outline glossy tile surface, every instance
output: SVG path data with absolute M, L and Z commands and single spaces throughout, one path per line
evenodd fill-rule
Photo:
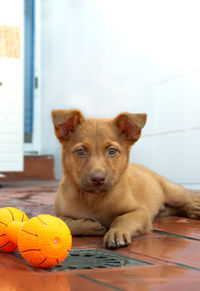
M 138 241 L 133 241 L 131 245 L 127 249 L 133 253 L 137 253 L 145 255 L 164 260 L 165 261 L 197 268 L 200 268 L 200 242 L 172 237 L 163 237 L 165 238 L 154 239 L 150 239 Z
M 26 261 L 11 254 L 7 254 L 0 252 L 0 291 L 9 291 L 13 290 L 22 291 L 58 291 L 66 290 L 75 291 L 104 291 L 113 290 L 120 291 L 139 290 L 143 291 L 152 290 L 185 290 L 199 290 L 200 282 L 200 271 L 190 268 L 195 268 L 200 269 L 200 221 L 174 217 L 156 220 L 153 228 L 159 232 L 151 232 L 133 239 L 132 244 L 127 247 L 111 251 L 149 264 L 145 266 L 122 267 L 120 268 L 113 267 L 104 269 L 68 271 L 58 272 L 49 272 L 32 266 Z M 6 187 L 0 188 L 0 207 L 10 206 L 18 208 L 25 212 L 31 217 L 38 214 L 45 213 L 53 214 L 53 204 L 56 191 L 59 183 L 55 181 L 33 181 L 31 182 L 26 181 L 13 183 L 1 182 Z M 102 248 L 103 237 L 96 237 L 89 236 L 85 237 L 73 237 L 72 249 L 79 249 Z
M 173 266 L 169 266 L 165 265 L 160 266 L 137 267 L 129 268 L 113 269 L 111 273 L 104 270 L 99 271 L 95 270 L 91 272 L 86 271 L 82 271 L 83 275 L 94 279 L 101 282 L 114 286 L 123 290 L 133 291 L 134 290 L 156 290 L 160 291 L 167 290 L 182 290 L 186 291 L 191 290 L 200 290 L 196 289 L 200 281 L 200 277 L 198 271 L 184 269 Z
M 177 217 L 172 217 L 168 218 L 165 218 L 156 220 L 154 223 L 154 230 L 162 231 L 164 232 L 171 233 L 196 239 L 199 239 L 200 241 L 200 221 L 198 220 L 194 220 L 185 218 Z
M 144 234 L 134 238 L 133 240 L 142 240 L 144 239 L 157 238 L 165 236 L 162 234 L 150 232 L 151 233 Z M 85 237 L 85 239 L 89 240 L 87 241 L 95 242 L 97 244 L 102 245 L 103 243 L 103 237 L 89 236 Z
M 7 207 L 5 206 L 15 207 L 23 211 L 30 217 L 43 213 L 44 214 L 53 214 L 53 206 L 55 194 L 57 190 L 58 186 L 58 181 L 26 181 L 4 182 L 0 182 L 3 186 L 3 188 L 0 188 L 0 207 Z
M 110 288 L 101 285 L 91 280 L 81 278 L 78 274 L 74 274 L 69 272 L 58 272 L 50 273 L 37 268 L 33 269 L 28 266 L 28 264 L 24 264 L 22 261 L 19 261 L 11 256 L 3 254 L 4 255 L 0 255 L 0 290 L 3 291 L 12 291 L 10 290 L 25 291 L 73 291 L 79 290 L 88 291 L 94 291 L 92 290 L 105 291 L 110 290 Z
M 91 247 L 95 248 L 97 247 L 95 243 L 95 242 L 87 240 L 87 239 L 79 237 L 75 237 L 74 235 L 73 239 L 73 243 L 72 247 L 73 249 L 82 248 L 91 248 Z

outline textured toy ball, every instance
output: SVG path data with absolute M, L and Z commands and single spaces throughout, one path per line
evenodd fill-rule
M 23 223 L 29 220 L 25 213 L 15 208 L 11 207 L 0 208 L 0 249 L 5 252 L 14 252 L 18 249 L 16 241 L 14 242 L 11 240 L 8 234 L 8 228 L 11 223 L 16 222 L 16 226 L 19 221 L 19 224 Z M 15 233 L 18 229 L 18 228 L 17 226 L 14 231 Z
M 18 249 L 20 250 L 23 257 L 29 262 L 36 266 L 44 268 L 49 268 L 54 266 L 63 261 L 70 251 L 72 243 L 72 237 L 68 226 L 59 218 L 49 215 L 39 215 L 30 219 L 21 211 L 15 208 L 10 207 L 0 208 L 0 249 L 5 252 L 14 252 Z
M 71 248 L 72 242 L 72 237 L 69 229 L 67 225 L 60 219 L 56 217 L 50 215 L 46 215 L 42 214 L 32 218 L 26 223 L 22 227 L 18 234 L 18 247 L 23 257 L 29 262 L 38 267 L 49 268 L 54 266 L 63 261 L 68 254 Z

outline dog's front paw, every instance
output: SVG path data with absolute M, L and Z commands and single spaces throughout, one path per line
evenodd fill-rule
M 106 234 L 103 241 L 105 247 L 110 248 L 117 248 L 126 246 L 130 244 L 131 244 L 131 234 L 128 232 L 123 231 L 119 230 L 109 230 Z

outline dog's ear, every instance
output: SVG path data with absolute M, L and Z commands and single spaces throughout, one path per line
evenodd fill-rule
M 61 142 L 67 140 L 72 132 L 75 130 L 79 123 L 80 124 L 84 119 L 84 118 L 82 114 L 79 110 L 73 109 L 71 110 L 54 110 L 51 112 L 53 124 L 54 124 L 55 133 L 57 137 Z
M 120 130 L 121 134 L 125 134 L 124 135 L 127 141 L 131 144 L 135 143 L 140 137 L 141 135 L 141 131 L 144 126 L 146 122 L 147 116 L 147 114 L 137 114 L 123 113 L 119 115 L 114 120 L 117 126 Z

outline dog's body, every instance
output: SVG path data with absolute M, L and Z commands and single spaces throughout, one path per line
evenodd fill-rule
M 100 119 L 85 119 L 79 111 L 75 110 L 66 111 L 60 110 L 51 112 L 55 128 L 55 133 L 62 145 L 62 155 L 63 175 L 55 201 L 55 214 L 64 220 L 68 225 L 73 235 L 105 235 L 104 240 L 105 247 L 120 247 L 131 243 L 131 237 L 150 231 L 152 227 L 152 222 L 155 217 L 159 215 L 163 216 L 170 215 L 180 215 L 197 219 L 200 215 L 200 198 L 196 196 L 191 192 L 177 185 L 142 166 L 129 164 L 129 156 L 130 146 L 138 140 L 146 120 L 146 114 L 132 114 L 124 113 L 117 116 L 114 120 Z

